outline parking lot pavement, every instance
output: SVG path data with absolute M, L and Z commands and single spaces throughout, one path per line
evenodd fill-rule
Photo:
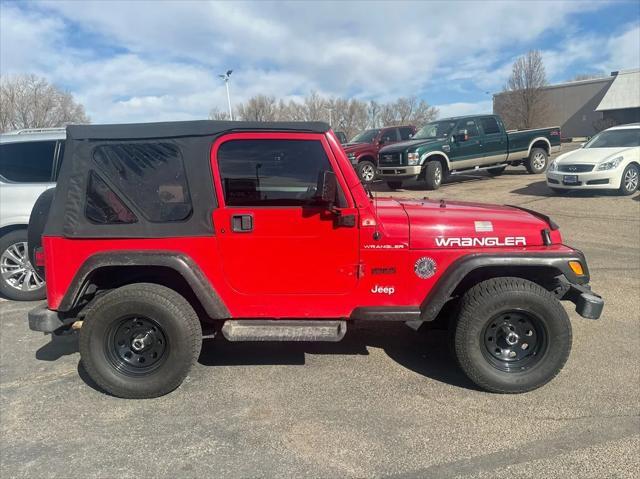
M 482 173 L 450 182 L 436 192 L 425 192 L 411 186 L 395 195 L 456 199 L 521 205 L 549 214 L 560 225 L 566 242 L 584 250 L 590 263 L 593 288 L 607 300 L 602 320 L 586 321 L 570 311 L 574 332 L 573 350 L 564 371 L 546 387 L 523 395 L 494 395 L 476 390 L 455 366 L 447 351 L 444 331 L 414 332 L 402 325 L 369 330 L 352 327 L 343 342 L 324 344 L 231 344 L 220 338 L 205 341 L 202 356 L 186 382 L 176 392 L 156 400 L 130 401 L 107 396 L 94 388 L 79 364 L 75 337 L 49 337 L 27 331 L 26 313 L 35 303 L 0 302 L 1 477 L 204 477 L 468 477 L 639 477 L 640 427 L 640 196 L 580 195 L 549 197 L 542 175 L 526 175 L 523 168 L 511 168 L 502 176 L 493 179 Z

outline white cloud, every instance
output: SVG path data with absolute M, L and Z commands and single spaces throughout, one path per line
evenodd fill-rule
M 234 69 L 231 85 L 233 100 L 240 101 L 259 93 L 285 98 L 298 97 L 314 90 L 327 95 L 351 95 L 385 101 L 399 96 L 420 95 L 431 101 L 429 92 L 436 86 L 448 89 L 466 82 L 491 92 L 501 87 L 510 71 L 511 58 L 506 61 L 502 53 L 519 47 L 526 50 L 527 42 L 566 26 L 572 13 L 598 7 L 592 3 L 554 2 L 554 22 L 549 21 L 548 10 L 528 2 L 396 2 L 392 3 L 335 2 L 154 2 L 80 2 L 60 1 L 39 3 L 26 9 L 10 4 L 2 3 L 0 69 L 2 73 L 28 71 L 45 75 L 53 81 L 68 86 L 85 105 L 94 122 L 108 122 L 205 117 L 211 107 L 227 109 L 224 87 L 215 74 L 230 68 Z M 441 106 L 443 111 L 462 112 L 491 103 L 484 101 L 476 103 L 455 103 Z M 469 97 L 461 85 L 461 98 Z
M 439 118 L 443 118 L 466 115 L 491 113 L 493 108 L 493 104 L 492 100 L 486 100 L 473 103 L 474 102 L 461 102 L 439 105 L 435 105 L 439 110 Z
M 608 70 L 636 69 L 640 68 L 640 26 L 636 25 L 630 25 L 628 29 L 620 35 L 613 37 L 608 41 L 606 46 L 609 54 L 609 58 L 606 66 Z

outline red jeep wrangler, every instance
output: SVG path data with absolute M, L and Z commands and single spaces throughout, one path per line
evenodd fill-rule
M 146 398 L 164 395 L 179 386 L 200 354 L 203 326 L 220 331 L 228 341 L 340 341 L 350 322 L 402 321 L 414 327 L 441 317 L 451 318 L 453 348 L 462 369 L 478 386 L 493 392 L 514 393 L 538 388 L 554 377 L 566 362 L 571 346 L 571 325 L 559 299 L 573 301 L 580 316 L 598 319 L 604 302 L 588 288 L 589 275 L 583 254 L 563 244 L 557 227 L 547 216 L 515 207 L 426 200 L 370 199 L 332 131 L 324 123 L 258 123 L 199 121 L 189 122 L 127 125 L 68 126 L 66 151 L 55 194 L 45 194 L 34 207 L 30 227 L 32 261 L 45 271 L 49 303 L 28 313 L 32 330 L 58 333 L 78 329 L 82 364 L 92 379 L 106 391 L 120 397 Z

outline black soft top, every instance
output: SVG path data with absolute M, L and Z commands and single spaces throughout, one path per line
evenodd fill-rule
M 321 122 L 262 122 L 228 121 L 198 120 L 192 121 L 122 124 L 87 125 L 71 125 L 67 127 L 67 139 L 80 140 L 112 140 L 135 139 L 149 139 L 194 136 L 217 136 L 222 133 L 234 131 L 296 131 L 301 132 L 324 133 L 330 129 L 328 124 Z
M 217 206 L 210 163 L 210 153 L 213 142 L 223 134 L 234 132 L 279 132 L 324 133 L 330 129 L 328 124 L 320 122 L 255 122 L 198 120 L 192 121 L 128 124 L 86 125 L 68 125 L 64 156 L 57 183 L 56 191 L 44 233 L 48 236 L 64 236 L 70 238 L 158 238 L 211 235 L 215 232 L 211 213 Z M 87 200 L 87 190 L 97 183 L 104 193 L 130 210 L 136 221 L 125 223 L 95 222 L 87 212 L 92 206 Z M 169 211 L 181 220 L 159 221 L 157 217 Z M 152 171 L 153 175 L 145 176 L 144 171 Z M 174 163 L 166 163 L 167 158 L 173 158 Z M 177 167 L 174 158 L 179 158 Z

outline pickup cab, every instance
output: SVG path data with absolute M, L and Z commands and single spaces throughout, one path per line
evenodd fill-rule
M 353 323 L 372 328 L 390 321 L 416 328 L 435 320 L 450 325 L 455 354 L 464 372 L 481 388 L 500 393 L 524 392 L 542 386 L 558 374 L 571 350 L 571 322 L 560 300 L 571 301 L 581 316 L 597 320 L 605 303 L 589 287 L 589 272 L 584 254 L 564 244 L 558 226 L 544 214 L 518 207 L 369 196 L 333 132 L 326 123 L 270 123 L 195 121 L 147 124 L 68 126 L 64 158 L 54 193 L 45 192 L 35 204 L 29 224 L 29 251 L 34 266 L 46 276 L 47 302 L 28 313 L 31 330 L 57 334 L 79 334 L 79 351 L 85 371 L 103 390 L 120 397 L 147 398 L 163 395 L 179 386 L 199 356 L 203 338 L 221 334 L 228 341 L 340 341 Z
M 560 127 L 555 127 L 517 131 L 506 131 L 500 117 L 496 115 L 480 115 L 448 118 L 426 124 L 410 140 L 383 147 L 378 154 L 377 173 L 391 189 L 401 188 L 403 181 L 418 179 L 429 190 L 436 190 L 447 176 L 477 170 L 485 170 L 492 175 L 500 175 L 508 165 L 525 165 L 529 173 L 534 174 L 542 173 L 547 169 L 549 155 L 560 150 Z
M 405 125 L 364 130 L 351 139 L 349 142 L 343 145 L 348 158 L 355 169 L 359 177 L 364 183 L 368 183 L 374 180 L 376 176 L 376 169 L 375 165 L 379 150 L 385 146 L 409 140 L 415 134 L 416 130 L 415 126 L 409 125 Z

